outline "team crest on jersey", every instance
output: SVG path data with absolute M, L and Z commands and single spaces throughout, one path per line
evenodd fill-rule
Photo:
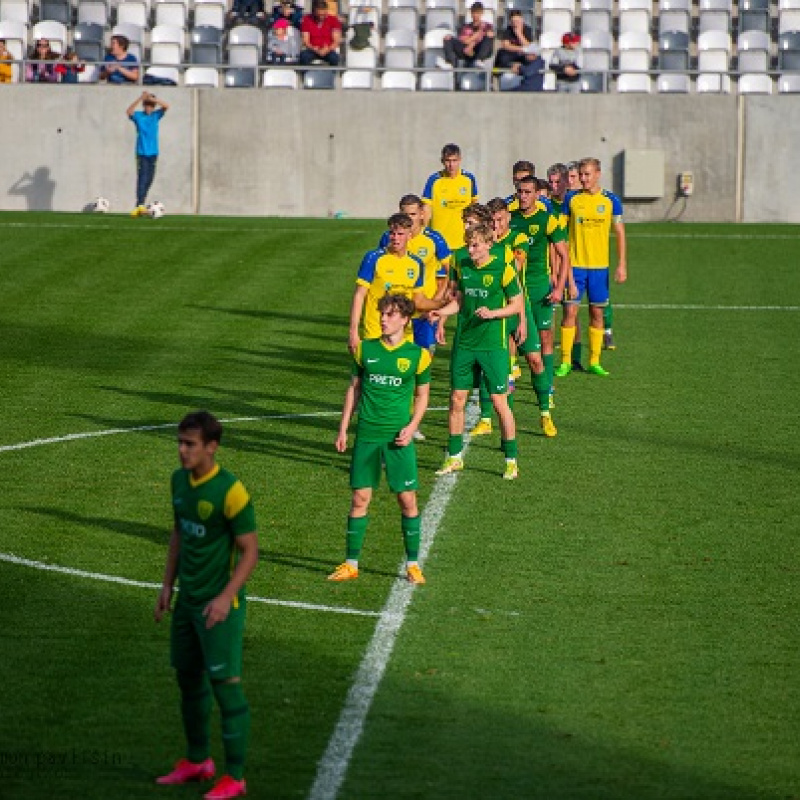
M 418 251 L 418 256 L 423 259 L 427 257 L 428 253 L 428 249 L 425 247 L 420 247 Z
M 541 227 L 537 224 L 533 224 L 528 226 L 529 232 L 531 236 L 532 237 L 536 235 L 539 231 Z
M 401 373 L 407 372 L 411 365 L 410 359 L 405 358 L 397 358 L 397 367 Z
M 459 194 L 462 195 L 466 195 L 467 191 L 466 187 L 462 187 L 459 187 Z
M 492 275 L 484 275 L 482 280 L 483 284 L 487 288 L 493 284 L 494 279 Z
M 214 510 L 213 504 L 205 500 L 201 500 L 198 502 L 197 511 L 199 516 L 202 520 L 206 520 L 210 517 Z
M 605 213 L 605 206 L 603 205 L 598 205 L 597 208 L 597 213 L 599 213 L 600 214 Z
M 407 271 L 407 277 L 410 279 L 414 279 L 416 274 L 416 270 L 413 268 L 409 268 Z
M 584 217 L 580 216 L 577 217 L 577 221 L 580 225 L 581 224 L 584 222 Z

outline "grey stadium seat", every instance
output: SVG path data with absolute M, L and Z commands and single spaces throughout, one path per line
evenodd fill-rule
M 668 31 L 659 36 L 659 70 L 687 71 L 689 67 L 689 35 L 680 31 Z
M 313 69 L 305 72 L 303 78 L 303 85 L 305 89 L 335 89 L 335 70 L 329 70 Z
M 83 22 L 76 25 L 73 31 L 73 43 L 75 51 L 80 60 L 91 61 L 102 61 L 104 57 L 104 31 L 101 25 L 89 22 Z
M 794 72 L 800 71 L 800 31 L 787 31 L 779 35 L 778 44 L 778 67 L 779 71 Z
M 191 31 L 190 40 L 190 54 L 191 62 L 195 64 L 204 64 L 215 65 L 222 62 L 222 30 L 212 26 L 198 26 Z
M 742 0 L 739 7 L 739 28 L 740 32 L 753 30 L 760 31 L 767 33 L 770 31 L 770 13 L 769 0 Z
M 225 86 L 231 88 L 253 88 L 256 84 L 256 77 L 257 69 L 245 67 L 234 67 L 226 70 L 225 77 Z

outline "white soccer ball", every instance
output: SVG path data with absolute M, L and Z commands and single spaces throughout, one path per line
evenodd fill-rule
M 165 216 L 165 207 L 161 201 L 156 200 L 149 204 L 147 208 L 147 212 L 150 217 L 156 219 Z
M 108 213 L 110 210 L 110 203 L 108 199 L 102 196 L 97 198 L 94 202 L 93 208 L 94 212 L 101 213 Z

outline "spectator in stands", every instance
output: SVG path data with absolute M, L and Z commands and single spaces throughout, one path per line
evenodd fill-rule
M 229 15 L 229 24 L 233 24 L 240 21 L 249 24 L 257 24 L 266 22 L 266 15 L 263 0 L 233 0 L 232 6 Z
M 106 55 L 100 77 L 110 84 L 122 85 L 137 82 L 139 78 L 139 68 L 137 58 L 128 51 L 130 43 L 128 38 L 120 34 L 113 34 L 110 39 L 109 53 Z
M 68 48 L 63 55 L 61 61 L 57 64 L 55 68 L 61 83 L 77 84 L 79 80 L 79 74 L 85 71 L 85 65 L 79 62 L 77 54 L 73 48 Z
M 7 49 L 5 39 L 0 39 L 0 83 L 9 83 L 13 82 L 13 66 L 11 62 L 13 62 L 13 56 Z
M 565 33 L 562 38 L 562 47 L 556 50 L 550 60 L 550 69 L 555 71 L 557 91 L 562 92 L 575 93 L 580 92 L 580 73 L 582 58 L 580 47 L 580 35 L 573 33 Z
M 52 50 L 48 39 L 40 38 L 35 43 L 29 55 L 29 62 L 26 67 L 26 82 L 42 82 L 53 83 L 57 82 L 58 78 L 55 67 L 55 62 L 57 58 L 57 54 Z
M 525 23 L 521 11 L 514 10 L 509 13 L 507 28 L 500 35 L 500 47 L 496 55 L 494 65 L 496 69 L 510 69 L 515 64 L 524 64 L 526 60 L 525 48 L 532 43 L 533 37 L 531 27 Z
M 533 43 L 529 43 L 522 50 L 523 60 L 519 63 L 514 65 L 514 71 L 520 75 L 522 79 L 516 90 L 518 91 L 539 92 L 544 90 L 544 75 L 546 67 L 545 62 L 541 56 L 539 47 Z
M 339 62 L 339 49 L 342 33 L 342 27 L 338 17 L 330 14 L 327 0 L 313 0 L 312 13 L 304 16 L 301 27 L 303 47 L 299 57 L 300 64 L 308 65 L 317 60 L 322 60 L 332 66 L 337 66 Z
M 300 51 L 300 45 L 296 30 L 292 28 L 288 20 L 284 18 L 276 20 L 268 33 L 266 62 L 270 64 L 293 64 L 297 63 Z
M 290 25 L 298 30 L 301 28 L 303 16 L 303 7 L 294 3 L 293 0 L 281 0 L 281 2 L 274 5 L 272 13 L 272 24 L 281 19 L 286 19 Z
M 491 58 L 493 53 L 495 34 L 492 24 L 487 22 L 483 18 L 484 5 L 478 0 L 471 5 L 470 10 L 471 20 L 462 26 L 457 37 L 449 36 L 444 39 L 444 58 L 437 58 L 437 66 L 442 69 L 451 69 L 458 66 L 459 59 L 463 59 L 465 67 L 487 68 L 491 66 Z

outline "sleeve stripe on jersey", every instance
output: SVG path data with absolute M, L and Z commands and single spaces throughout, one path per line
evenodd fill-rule
M 247 491 L 241 482 L 237 480 L 226 494 L 224 512 L 225 517 L 230 520 L 235 518 L 250 501 L 250 497 Z

